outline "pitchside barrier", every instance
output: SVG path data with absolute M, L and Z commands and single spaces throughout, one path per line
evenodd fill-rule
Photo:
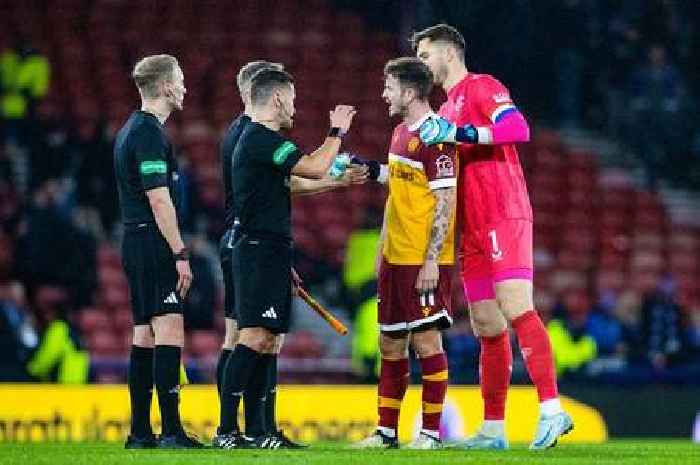
M 123 441 L 129 429 L 129 400 L 126 385 L 99 385 L 75 387 L 40 384 L 0 384 L 0 441 Z M 310 385 L 281 385 L 277 396 L 279 425 L 293 438 L 307 442 L 339 440 L 344 441 L 359 440 L 372 432 L 376 424 L 377 388 L 365 386 Z M 482 420 L 482 402 L 479 387 L 449 387 L 441 426 L 443 438 L 454 439 L 474 432 Z M 181 391 L 181 414 L 188 430 L 204 438 L 212 437 L 218 422 L 219 406 L 215 387 L 203 385 L 188 385 Z M 537 393 L 531 388 L 514 387 L 509 391 L 507 409 L 507 433 L 512 442 L 526 442 L 532 439 L 538 415 Z M 575 429 L 561 441 L 566 442 L 601 442 L 607 439 L 607 428 L 602 416 L 593 408 L 570 398 L 562 397 L 563 407 L 574 417 Z M 420 386 L 410 387 L 404 400 L 401 415 L 400 436 L 403 441 L 409 440 L 420 427 L 421 395 Z M 157 404 L 154 400 L 152 414 L 156 430 L 160 430 Z

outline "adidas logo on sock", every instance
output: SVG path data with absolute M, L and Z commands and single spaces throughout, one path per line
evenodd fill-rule
M 173 290 L 163 302 L 167 304 L 176 304 L 178 303 L 178 299 L 177 296 Z
M 272 306 L 262 314 L 262 317 L 267 318 L 277 319 L 277 314 L 274 309 Z

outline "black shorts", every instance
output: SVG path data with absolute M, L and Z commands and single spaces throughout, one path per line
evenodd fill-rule
M 122 245 L 122 261 L 128 281 L 134 325 L 143 325 L 150 324 L 152 317 L 172 313 L 183 314 L 183 302 L 177 291 L 178 276 L 172 251 L 155 223 L 143 223 L 135 225 L 126 225 Z
M 224 314 L 225 318 L 237 320 L 235 309 L 235 297 L 232 267 L 232 254 L 234 229 L 228 229 L 222 236 L 220 241 L 219 252 L 224 285 Z
M 292 249 L 288 242 L 261 238 L 243 234 L 234 244 L 232 251 L 232 268 L 235 293 L 235 313 L 238 318 L 238 329 L 249 327 L 263 327 L 276 334 L 287 333 L 289 329 L 292 303 L 291 273 Z

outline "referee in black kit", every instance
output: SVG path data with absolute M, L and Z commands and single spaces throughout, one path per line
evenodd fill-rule
M 225 366 L 221 391 L 221 422 L 212 446 L 227 449 L 237 447 L 238 438 L 235 414 L 242 392 L 257 385 L 261 392 L 251 394 L 260 398 L 264 396 L 265 383 L 249 383 L 254 378 L 264 378 L 269 371 L 268 365 L 274 361 L 275 335 L 286 333 L 289 329 L 292 291 L 291 278 L 292 257 L 290 179 L 291 174 L 305 178 L 320 179 L 326 174 L 339 150 L 341 137 L 350 127 L 355 111 L 351 106 L 338 105 L 330 114 L 331 129 L 323 144 L 310 155 L 304 156 L 294 143 L 280 134 L 281 130 L 289 129 L 293 126 L 295 89 L 291 75 L 280 69 L 263 69 L 254 75 L 251 84 L 251 122 L 245 127 L 234 150 L 232 172 L 233 203 L 238 222 L 237 235 L 233 238 L 232 265 L 235 299 L 235 312 L 238 319 L 239 339 Z M 271 437 L 261 436 L 261 441 L 270 441 Z
M 174 110 L 181 110 L 185 93 L 183 73 L 176 59 L 169 55 L 155 55 L 144 58 L 135 65 L 132 76 L 141 96 L 141 110 L 134 111 L 115 138 L 114 161 L 124 233 L 122 248 L 122 259 L 129 285 L 134 327 L 128 379 L 132 413 L 132 426 L 125 448 L 201 448 L 202 444 L 185 434 L 179 416 L 179 372 L 182 347 L 184 343 L 183 302 L 193 278 L 188 259 L 189 255 L 178 229 L 177 216 L 178 170 L 172 147 L 162 126 Z M 153 383 L 156 387 L 162 422 L 162 434 L 158 441 L 153 434 L 149 420 Z
M 217 388 L 220 396 L 224 370 L 229 357 L 238 341 L 238 330 L 234 305 L 234 287 L 232 269 L 232 249 L 237 220 L 234 209 L 232 176 L 233 156 L 237 144 L 246 126 L 250 124 L 253 111 L 250 88 L 253 76 L 263 69 L 285 70 L 282 64 L 259 60 L 246 63 L 238 72 L 236 82 L 244 107 L 244 112 L 236 117 L 229 126 L 222 140 L 220 148 L 225 199 L 225 220 L 227 229 L 220 240 L 220 257 L 225 289 L 224 296 L 225 336 L 217 366 Z M 229 448 L 245 448 L 263 445 L 267 448 L 300 448 L 304 446 L 289 439 L 284 432 L 277 428 L 276 417 L 277 357 L 283 344 L 284 334 L 278 334 L 276 338 L 274 353 L 269 354 L 268 372 L 266 378 L 259 373 L 243 392 L 243 402 L 245 406 L 245 435 L 239 434 L 236 443 L 230 441 Z M 367 179 L 367 169 L 357 165 L 351 165 L 340 178 L 334 178 L 326 174 L 322 179 L 308 179 L 293 175 L 290 178 L 290 191 L 292 196 L 313 194 L 351 185 L 364 183 Z M 256 383 L 266 383 L 263 398 L 256 397 L 253 393 L 260 393 Z M 266 442 L 259 437 L 267 434 L 269 440 Z M 234 411 L 234 419 L 238 416 Z

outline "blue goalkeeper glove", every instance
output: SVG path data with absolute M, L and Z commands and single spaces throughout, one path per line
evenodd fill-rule
M 478 142 L 478 131 L 473 125 L 469 125 L 462 127 L 458 127 L 442 117 L 429 117 L 419 128 L 419 137 L 426 145 L 433 145 L 443 143 L 465 142 L 474 144 Z

